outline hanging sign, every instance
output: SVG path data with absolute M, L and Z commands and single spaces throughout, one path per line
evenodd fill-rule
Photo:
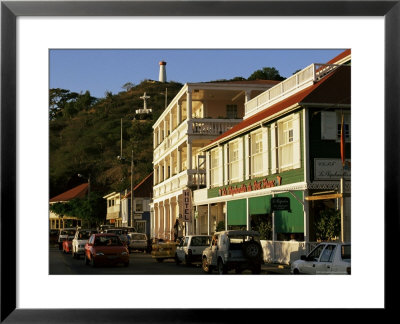
M 271 199 L 271 210 L 274 211 L 278 211 L 285 210 L 290 211 L 290 198 L 286 197 L 274 197 L 272 198 Z
M 191 220 L 191 212 L 192 208 L 191 199 L 191 191 L 190 189 L 187 189 L 183 190 L 183 202 L 183 221 L 186 222 L 190 222 Z

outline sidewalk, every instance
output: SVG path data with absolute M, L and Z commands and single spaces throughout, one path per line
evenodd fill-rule
M 290 274 L 290 265 L 274 263 L 264 263 L 261 267 L 261 268 L 263 272 L 267 272 L 269 274 Z

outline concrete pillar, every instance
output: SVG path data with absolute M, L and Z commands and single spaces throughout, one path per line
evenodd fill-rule
M 172 111 L 171 109 L 169 116 L 169 128 L 171 134 L 173 130 L 173 118 Z
M 187 170 L 191 170 L 192 168 L 192 146 L 191 142 L 188 141 L 187 144 Z
M 154 130 L 153 137 L 153 146 L 154 150 L 156 148 L 158 144 L 157 143 L 157 137 L 156 130 Z
M 163 238 L 166 239 L 166 234 L 167 226 L 166 228 L 167 224 L 166 225 L 167 217 L 167 210 L 166 201 L 164 201 L 163 204 L 163 221 L 164 219 L 163 226 Z
M 245 90 L 245 103 L 249 101 L 251 98 L 251 90 L 247 90 L 246 92 Z
M 164 139 L 168 136 L 167 127 L 167 121 L 165 118 L 163 122 L 164 124 Z
M 187 119 L 188 121 L 192 119 L 192 90 L 188 89 L 187 92 Z
M 170 235 L 170 239 L 173 240 L 173 231 L 172 231 L 174 223 L 173 214 L 173 206 L 172 199 L 169 199 L 169 228 L 168 228 Z
M 178 102 L 177 105 L 177 128 L 181 122 L 182 118 L 182 110 L 180 102 Z
M 179 174 L 182 170 L 182 152 L 180 148 L 178 148 L 177 151 L 177 171 Z

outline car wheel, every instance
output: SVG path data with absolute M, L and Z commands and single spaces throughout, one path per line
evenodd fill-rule
M 129 262 L 125 262 L 124 265 L 124 267 L 128 267 L 129 266 Z
M 251 241 L 247 242 L 246 241 L 243 245 L 243 252 L 244 256 L 250 259 L 254 260 L 260 258 L 262 254 L 262 249 L 260 245 L 257 242 Z
M 261 272 L 261 264 L 257 264 L 253 266 L 252 271 L 253 274 L 260 274 Z
M 156 261 L 160 263 L 163 262 L 163 258 L 156 258 Z
M 237 274 L 241 274 L 243 271 L 243 269 L 239 267 L 238 266 L 235 270 L 236 275 Z
M 211 266 L 208 265 L 207 258 L 205 257 L 203 257 L 202 262 L 202 269 L 205 273 L 209 273 L 208 274 L 212 272 L 212 270 Z
M 90 261 L 87 257 L 85 253 L 85 264 L 88 265 L 90 264 Z
M 227 269 L 226 264 L 225 266 L 223 262 L 220 258 L 218 261 L 218 273 L 221 274 L 225 274 L 227 273 Z
M 296 268 L 293 270 L 293 274 L 300 274 L 299 270 Z
M 175 254 L 175 261 L 176 265 L 179 265 L 180 263 L 180 261 L 177 254 Z

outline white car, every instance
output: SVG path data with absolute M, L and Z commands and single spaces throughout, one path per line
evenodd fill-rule
M 89 229 L 78 229 L 76 232 L 74 237 L 72 241 L 72 256 L 79 259 L 80 255 L 84 255 L 85 253 L 85 246 L 87 242 L 91 235 L 96 233 L 98 232 L 97 230 Z
M 183 262 L 188 265 L 194 262 L 201 262 L 203 250 L 210 246 L 211 240 L 211 236 L 205 235 L 189 235 L 184 237 L 180 243 L 176 248 L 175 259 L 177 265 Z
M 147 235 L 143 233 L 129 233 L 127 234 L 128 240 L 128 248 L 130 253 L 133 250 L 139 250 L 144 252 L 148 250 L 148 246 Z
M 302 255 L 300 260 L 294 261 L 291 265 L 291 274 L 351 274 L 351 243 L 345 243 L 325 242 L 318 245 L 307 255 Z
M 211 273 L 213 269 L 217 269 L 219 274 L 226 274 L 230 269 L 235 269 L 236 273 L 240 273 L 244 270 L 251 270 L 253 274 L 257 274 L 261 273 L 261 265 L 264 263 L 263 258 L 263 251 L 260 242 L 260 233 L 256 231 L 244 230 L 227 230 L 229 231 L 216 232 L 213 236 L 211 245 L 204 250 L 202 256 L 202 268 L 204 272 Z
M 59 250 L 62 250 L 63 248 L 63 242 L 69 238 L 70 236 L 74 236 L 76 231 L 76 228 L 65 228 L 60 230 L 58 240 Z

